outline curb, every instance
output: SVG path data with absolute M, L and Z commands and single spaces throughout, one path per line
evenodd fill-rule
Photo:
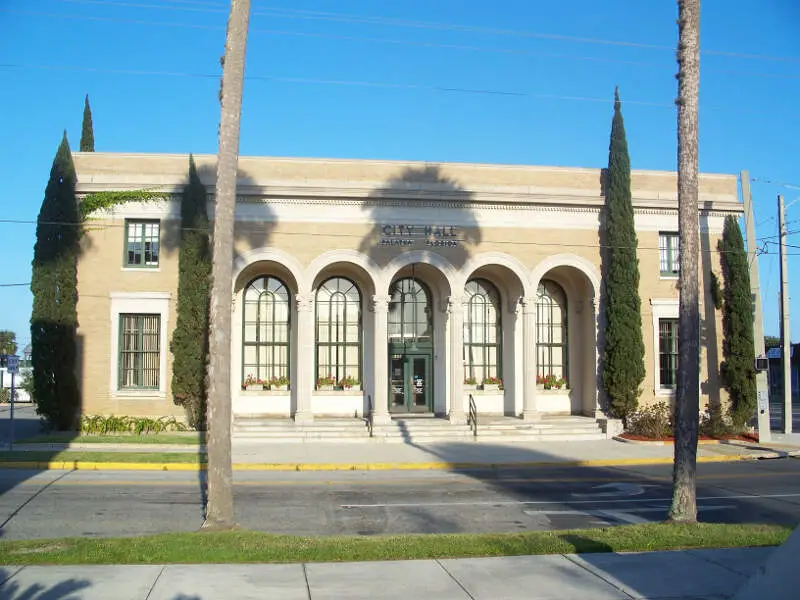
M 668 441 L 635 440 L 618 436 L 614 436 L 612 439 L 619 442 L 639 445 L 652 446 L 673 446 L 675 442 Z M 714 445 L 726 443 L 730 443 L 726 440 L 698 440 L 698 445 Z
M 489 463 L 469 462 L 422 462 L 388 463 L 233 463 L 234 471 L 370 471 L 407 470 L 493 470 L 517 468 L 599 467 L 611 466 L 673 464 L 673 457 L 654 458 L 559 461 L 534 461 Z M 205 471 L 208 466 L 204 463 L 156 463 L 69 461 L 0 461 L 0 469 L 70 470 L 152 471 Z M 697 456 L 697 463 L 734 462 L 756 460 L 760 457 L 749 455 L 731 455 L 729 456 Z

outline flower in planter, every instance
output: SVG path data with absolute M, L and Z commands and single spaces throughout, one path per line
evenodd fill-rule
M 281 387 L 287 387 L 289 384 L 289 378 L 283 375 L 279 376 L 274 376 L 270 379 L 269 384 L 272 389 L 275 389 Z
M 482 383 L 485 385 L 500 385 L 502 384 L 502 380 L 496 377 L 489 376 L 484 378 Z
M 248 374 L 243 383 L 241 387 L 246 388 L 252 386 L 262 386 L 266 383 L 259 378 L 256 378 L 253 374 Z
M 475 377 L 474 376 L 470 376 L 465 378 L 463 383 L 467 385 L 477 385 L 477 381 Z
M 349 375 L 344 377 L 339 381 L 338 385 L 344 389 L 349 389 L 352 387 L 360 384 L 359 380 Z
M 331 386 L 335 385 L 335 379 L 332 374 L 329 373 L 327 376 L 322 376 L 318 378 L 317 383 L 317 387 L 327 386 Z
M 543 377 L 537 376 L 537 384 L 541 378 L 541 382 L 545 390 L 556 389 L 560 389 L 565 386 L 568 387 L 566 378 L 562 377 L 557 377 L 553 374 L 549 374 Z

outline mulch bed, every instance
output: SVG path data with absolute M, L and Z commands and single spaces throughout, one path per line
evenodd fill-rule
M 758 443 L 758 436 L 754 434 L 740 434 L 738 435 L 731 435 L 714 438 L 709 436 L 702 435 L 698 436 L 700 441 L 717 441 L 721 440 L 730 441 L 738 441 L 750 443 Z M 636 441 L 657 441 L 670 443 L 674 443 L 674 436 L 670 436 L 655 438 L 624 432 L 619 437 Z

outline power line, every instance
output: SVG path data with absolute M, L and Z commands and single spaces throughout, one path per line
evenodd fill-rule
M 764 178 L 752 178 L 751 180 L 752 182 L 761 183 L 778 186 L 790 189 L 800 190 L 800 185 L 776 181 Z
M 674 52 L 676 48 L 671 46 L 602 38 L 591 38 L 550 33 L 437 22 L 402 19 L 397 18 L 297 9 L 289 9 L 281 7 L 264 6 L 251 12 L 251 16 L 265 16 L 392 26 L 399 27 L 478 33 L 502 36 L 527 37 L 551 40 L 657 50 Z M 167 4 L 147 4 L 140 2 L 110 2 L 106 0 L 56 0 L 62 2 L 138 8 L 215 13 L 228 12 L 227 6 L 222 4 L 181 0 L 172 0 L 173 4 L 180 4 L 180 6 L 171 6 Z M 777 56 L 713 50 L 701 50 L 702 54 L 739 58 L 787 62 L 800 62 L 800 57 Z
M 26 282 L 28 283 L 8 283 L 0 284 L 0 287 L 17 287 L 30 286 L 30 282 Z

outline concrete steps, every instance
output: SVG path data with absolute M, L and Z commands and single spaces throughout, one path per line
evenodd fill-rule
M 428 416 L 395 417 L 389 424 L 375 425 L 370 439 L 366 420 L 356 418 L 316 418 L 312 423 L 297 423 L 287 418 L 272 418 L 261 415 L 236 415 L 233 425 L 233 436 L 240 439 L 256 439 L 263 442 L 286 443 L 318 442 L 347 443 L 429 443 L 455 441 L 471 441 L 491 443 L 549 441 L 596 440 L 605 439 L 605 435 L 595 419 L 579 416 L 564 416 L 544 417 L 540 420 L 529 422 L 510 417 L 487 417 L 478 419 L 478 437 L 474 438 L 471 426 L 452 424 L 445 419 Z

